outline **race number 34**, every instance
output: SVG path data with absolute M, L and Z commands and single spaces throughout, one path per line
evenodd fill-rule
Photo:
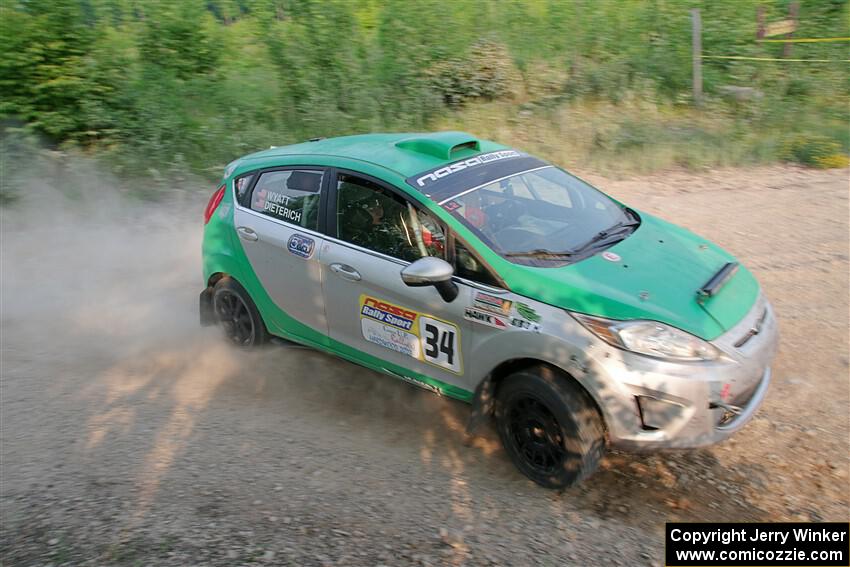
M 457 327 L 451 324 L 424 316 L 420 316 L 420 337 L 422 344 L 422 351 L 425 361 L 450 370 L 459 374 L 461 370 L 461 356 L 459 344 L 459 333 Z

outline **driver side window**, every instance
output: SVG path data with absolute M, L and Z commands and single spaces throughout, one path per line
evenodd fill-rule
M 463 243 L 455 235 L 455 268 L 457 276 L 472 281 L 488 285 L 494 287 L 502 287 L 499 282 L 477 256 L 471 253 Z
M 419 210 L 396 194 L 369 180 L 351 174 L 339 174 L 337 184 L 337 234 L 340 239 L 373 251 L 411 262 L 426 256 L 445 257 L 445 235 L 440 225 L 430 215 Z

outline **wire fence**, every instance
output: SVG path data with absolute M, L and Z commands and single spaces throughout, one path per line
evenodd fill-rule
M 700 55 L 701 59 L 735 60 L 758 61 L 791 62 L 811 62 L 822 63 L 845 62 L 850 62 L 850 59 L 822 59 L 800 58 L 788 58 L 784 57 L 778 58 L 729 55 Z M 850 41 L 850 37 L 833 37 L 831 38 L 794 38 L 772 39 L 763 39 L 755 40 L 759 43 L 812 43 L 835 42 L 846 42 Z

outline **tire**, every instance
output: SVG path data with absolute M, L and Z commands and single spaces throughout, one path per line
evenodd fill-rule
M 496 399 L 495 417 L 502 444 L 516 467 L 531 480 L 546 488 L 563 489 L 571 486 L 590 476 L 597 468 L 605 452 L 605 432 L 602 419 L 592 399 L 581 387 L 569 377 L 549 366 L 539 365 L 522 370 L 506 377 L 499 388 Z
M 269 334 L 256 307 L 245 289 L 235 280 L 229 277 L 223 277 L 216 284 L 213 291 L 212 304 L 214 315 L 217 323 L 223 330 L 226 338 L 233 344 L 242 348 L 250 348 L 259 346 L 269 341 Z

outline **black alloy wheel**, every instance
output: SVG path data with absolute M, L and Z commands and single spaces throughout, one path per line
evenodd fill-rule
M 564 438 L 559 423 L 545 405 L 535 398 L 529 397 L 515 399 L 507 411 L 509 438 L 513 445 L 516 452 L 523 455 L 536 474 L 543 475 L 551 475 L 561 468 L 567 455 L 564 445 Z
M 213 307 L 216 318 L 226 337 L 234 345 L 245 348 L 252 347 L 264 343 L 268 338 L 268 334 L 256 308 L 245 290 L 235 280 L 226 277 L 219 280 L 215 287 L 213 297 Z
M 546 488 L 562 489 L 573 485 L 590 476 L 597 468 L 606 448 L 603 420 L 592 398 L 575 380 L 555 367 L 541 364 L 523 369 L 508 376 L 498 385 L 495 414 L 497 428 L 505 450 L 517 468 L 530 479 Z

